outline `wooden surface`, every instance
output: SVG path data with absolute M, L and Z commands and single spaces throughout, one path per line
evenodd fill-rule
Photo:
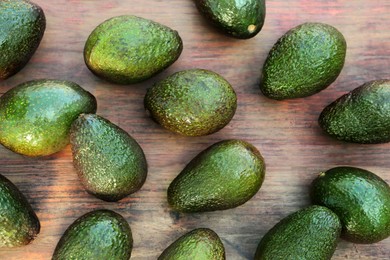
M 374 172 L 390 183 L 390 144 L 368 145 L 349 144 L 334 140 L 322 133 L 317 123 L 318 115 L 326 105 L 342 94 L 370 80 L 389 78 L 390 56 L 390 2 L 386 0 L 364 0 L 344 1 L 305 0 L 295 1 L 275 0 L 267 2 L 266 21 L 262 31 L 254 38 L 249 40 L 237 40 L 224 36 L 209 26 L 199 14 L 191 0 L 148 1 L 136 0 L 97 1 L 93 0 L 34 0 L 44 9 L 47 19 L 47 27 L 42 43 L 28 65 L 14 77 L 0 83 L 1 94 L 20 83 L 37 78 L 55 78 L 75 81 L 95 95 L 98 101 L 98 113 L 129 132 L 140 144 L 145 152 L 149 166 L 147 181 L 140 191 L 116 203 L 104 202 L 86 193 L 79 182 L 74 169 L 69 146 L 60 153 L 44 158 L 36 159 L 26 158 L 0 147 L 0 173 L 12 180 L 29 199 L 41 222 L 41 233 L 31 245 L 14 249 L 0 249 L 0 259 L 49 259 L 62 233 L 79 216 L 94 209 L 107 208 L 122 214 L 130 223 L 134 238 L 133 259 L 155 259 L 172 242 L 187 231 L 199 227 L 210 227 L 219 234 L 225 246 L 228 259 L 252 259 L 258 243 L 267 230 L 285 216 L 309 204 L 308 187 L 318 172 L 339 165 L 349 165 L 364 168 Z M 260 191 L 247 204 L 231 210 L 198 214 L 179 214 L 171 211 L 166 200 L 166 191 L 170 182 L 195 155 L 213 143 L 226 138 L 240 138 L 253 143 L 264 156 L 267 166 L 266 178 Z M 82 54 L 85 41 L 92 30 L 105 19 L 121 14 L 132 14 L 155 20 L 178 31 L 184 42 L 184 50 L 178 61 L 163 73 L 143 83 L 130 86 L 115 85 L 102 81 L 91 74 L 84 64 Z M 337 27 L 345 36 L 348 46 L 345 66 L 336 82 L 320 93 L 307 98 L 279 102 L 268 99 L 261 95 L 258 85 L 261 68 L 268 52 L 276 40 L 289 29 L 301 23 L 309 21 L 325 22 Z M 234 87 L 238 96 L 238 109 L 231 123 L 221 131 L 209 136 L 192 138 L 179 136 L 163 129 L 148 118 L 143 108 L 143 98 L 147 88 L 157 81 L 177 71 L 196 67 L 213 70 L 226 78 Z M 359 245 L 341 241 L 333 259 L 390 259 L 390 237 L 382 242 L 371 245 Z

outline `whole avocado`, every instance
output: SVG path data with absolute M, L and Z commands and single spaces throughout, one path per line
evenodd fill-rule
M 114 17 L 105 21 L 95 28 L 86 41 L 84 51 L 84 59 L 87 66 L 95 75 L 113 83 L 126 84 L 130 84 L 139 82 L 148 79 L 166 68 L 175 62 L 179 57 L 183 49 L 182 41 L 177 32 L 163 25 L 150 20 L 130 15 L 125 15 Z
M 144 101 L 144 106 L 154 120 L 167 129 L 176 133 L 187 136 L 201 136 L 211 134 L 217 132 L 229 123 L 235 113 L 237 105 L 237 99 L 235 91 L 229 83 L 222 77 L 216 73 L 208 70 L 198 69 L 191 69 L 178 72 L 157 83 L 151 88 L 147 90 Z
M 125 219 L 119 214 L 109 210 L 94 210 L 82 216 L 69 226 L 61 238 L 56 247 L 51 260 L 67 260 L 72 259 L 95 260 L 99 259 L 122 260 L 126 260 L 130 259 L 133 243 L 131 228 Z
M 339 217 L 343 226 L 342 237 L 347 240 L 356 243 L 374 243 L 383 240 L 390 236 L 390 186 L 382 179 L 373 173 L 363 169 L 343 166 L 334 168 L 320 174 L 313 182 L 311 186 L 310 195 L 313 204 L 323 205 L 336 213 Z
M 72 122 L 82 113 L 92 113 L 96 112 L 96 100 L 94 96 L 75 83 L 67 81 L 43 79 L 23 83 L 7 91 L 4 95 L 0 97 L 0 143 L 7 148 L 17 153 L 28 156 L 43 156 L 55 153 L 63 149 L 69 142 L 69 132 Z
M 39 220 L 31 206 L 25 197 L 13 183 L 4 176 L 0 174 L 0 239 L 0 247 L 15 247 L 29 244 L 38 234 L 40 231 L 40 224 Z
M 327 24 L 319 23 L 304 23 L 290 30 L 277 41 L 270 51 L 263 67 L 260 89 L 264 95 L 272 99 L 281 100 L 285 99 L 300 98 L 312 95 L 322 90 L 330 85 L 339 75 L 343 67 L 346 54 L 346 41 L 342 34 L 335 28 Z
M 259 151 L 252 145 L 241 140 L 225 140 L 214 144 L 196 156 L 181 172 L 172 182 L 169 186 L 168 191 L 168 201 L 174 210 L 181 212 L 199 212 L 221 210 L 233 208 L 243 204 L 253 197 L 260 188 L 264 179 L 265 171 L 265 163 Z
M 0 80 L 6 79 L 17 73 L 26 65 L 37 49 L 43 37 L 46 25 L 46 21 L 44 13 L 41 7 L 36 4 L 29 1 L 19 0 L 2 0 L 0 3 L 0 54 Z
M 110 201 L 117 201 L 132 193 L 138 191 L 144 183 L 147 175 L 147 164 L 145 156 L 142 149 L 136 141 L 125 131 L 109 121 L 95 114 L 81 114 L 72 124 L 70 132 L 70 140 L 73 158 L 73 162 L 82 183 L 88 192 L 103 200 Z
M 372 144 L 390 142 L 390 106 L 388 105 L 390 101 L 390 80 L 376 80 L 368 82 L 346 94 L 342 96 L 327 106 L 322 112 L 318 121 L 321 128 L 329 135 L 337 139 L 348 142 Z
M 191 231 L 182 236 L 175 241 L 167 248 L 163 252 L 158 258 L 158 260 L 185 260 L 189 259 L 214 260 L 225 260 L 225 250 L 222 242 L 219 237 L 215 232 L 210 229 L 206 228 L 199 228 Z
M 266 11 L 265 0 L 245 0 L 241 1 L 231 0 L 196 0 L 195 2 L 197 7 L 201 14 L 205 16 L 212 24 L 227 34 L 236 38 L 245 39 L 251 38 L 258 34 L 262 28 L 264 23 Z
M 325 207 L 315 205 L 300 210 L 284 218 L 265 234 L 258 245 L 254 259 L 257 260 L 284 260 L 289 259 L 312 260 L 329 260 L 335 252 L 340 234 L 341 230 L 341 225 L 340 221 L 335 213 Z

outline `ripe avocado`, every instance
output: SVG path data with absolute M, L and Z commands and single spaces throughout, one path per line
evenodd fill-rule
M 334 211 L 339 217 L 343 227 L 342 234 L 342 238 L 355 243 L 374 243 L 382 240 L 390 236 L 390 187 L 385 181 L 373 173 L 363 169 L 345 166 L 333 168 L 319 175 L 313 182 L 311 186 L 310 194 L 313 204 L 323 205 Z
M 284 260 L 288 259 L 311 260 L 326 260 L 331 258 L 336 249 L 341 230 L 341 224 L 336 214 L 327 208 L 315 205 L 300 210 L 290 215 L 283 219 L 264 235 L 257 248 L 254 260 Z
M 210 260 L 225 260 L 225 250 L 222 242 L 219 237 L 215 232 L 210 229 L 206 228 L 198 228 L 200 229 L 195 229 L 187 233 L 179 238 L 168 247 L 163 252 L 158 258 L 158 260 L 185 260 L 189 259 Z
M 105 201 L 117 201 L 132 193 L 138 191 L 144 183 L 147 175 L 147 164 L 145 156 L 142 149 L 136 141 L 125 131 L 104 118 L 94 114 L 82 114 L 73 122 L 70 132 L 70 140 L 72 151 L 74 164 L 82 183 L 88 192 Z
M 390 141 L 390 80 L 376 80 L 368 82 L 346 94 L 342 96 L 327 106 L 322 112 L 319 118 L 319 124 L 326 133 L 340 140 L 357 143 L 384 143 Z
M 56 247 L 51 260 L 65 260 L 74 259 L 95 260 L 99 259 L 122 260 L 126 260 L 130 259 L 133 243 L 131 228 L 125 219 L 119 214 L 109 210 L 95 210 L 84 215 L 77 219 L 74 223 L 69 226 L 61 238 Z
M 174 210 L 181 212 L 199 212 L 221 210 L 233 208 L 243 204 L 255 195 L 260 188 L 264 179 L 265 171 L 265 163 L 259 151 L 252 145 L 246 142 L 239 140 L 224 140 L 211 146 L 196 156 L 181 172 L 172 182 L 168 189 L 168 201 Z
M 0 54 L 0 80 L 8 78 L 20 71 L 27 63 L 34 54 L 40 43 L 44 33 L 46 25 L 46 21 L 44 13 L 40 6 L 29 1 L 19 0 L 2 0 L 0 3 Z
M 196 5 L 201 14 L 205 16 L 212 24 L 227 34 L 236 38 L 247 39 L 255 36 L 262 28 L 264 23 L 266 11 L 265 0 L 243 0 L 239 1 L 233 0 L 195 0 Z
M 112 18 L 101 23 L 90 35 L 85 44 L 84 53 L 84 59 L 87 66 L 95 75 L 113 83 L 126 84 L 130 84 L 139 82 L 148 79 L 166 68 L 175 62 L 179 57 L 183 49 L 182 41 L 177 32 L 163 25 L 147 19 L 129 15 L 125 15 Z
M 31 206 L 23 195 L 14 184 L 5 177 L 0 174 L 0 243 L 0 247 L 14 247 L 29 244 L 38 234 L 40 230 L 40 222 Z
M 96 100 L 94 96 L 75 83 L 67 81 L 53 80 L 44 79 L 42 80 L 36 80 L 23 83 L 13 88 L 0 97 L 0 143 L 7 148 L 17 153 L 29 156 L 43 156 L 52 154 L 61 150 L 69 143 L 69 132 L 72 122 L 82 113 L 94 113 L 96 110 Z
M 237 105 L 237 99 L 235 91 L 225 79 L 216 73 L 211 71 L 200 69 L 191 69 L 178 72 L 157 83 L 151 88 L 147 90 L 144 101 L 145 108 L 149 113 L 153 119 L 167 129 L 176 133 L 187 136 L 199 136 L 211 134 L 217 132 L 229 123 L 235 113 Z
M 342 34 L 335 28 L 329 25 L 321 23 L 304 23 L 290 30 L 278 40 L 269 53 L 263 67 L 262 78 L 260 88 L 263 94 L 269 98 L 278 100 L 296 98 L 300 98 L 312 95 L 328 87 L 338 76 L 343 68 L 346 52 L 346 42 Z

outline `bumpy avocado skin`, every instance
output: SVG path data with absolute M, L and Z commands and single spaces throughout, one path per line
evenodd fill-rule
M 168 201 L 174 210 L 180 212 L 199 212 L 221 210 L 233 208 L 243 204 L 253 197 L 257 193 L 261 186 L 265 175 L 265 163 L 259 151 L 252 145 L 241 140 L 225 140 L 220 142 L 216 143 L 200 153 L 191 161 L 171 183 L 168 189 Z
M 344 166 L 333 168 L 321 174 L 312 182 L 310 193 L 311 199 L 313 203 L 327 207 L 336 213 L 339 217 L 343 227 L 342 234 L 342 238 L 355 243 L 374 243 L 383 240 L 390 236 L 390 186 L 382 179 L 373 173 L 363 169 Z
M 74 165 L 78 173 L 80 180 L 88 192 L 103 200 L 110 201 L 118 201 L 126 196 L 139 190 L 145 182 L 147 174 L 147 164 L 145 156 L 142 149 L 136 141 L 125 131 L 109 121 L 95 114 L 82 114 L 72 123 L 70 138 Z
M 40 6 L 29 1 L 15 0 L 2 0 L 0 3 L 0 54 L 0 81 L 8 78 L 20 71 L 27 63 L 34 54 L 40 43 L 44 33 L 46 25 L 46 21 L 44 13 Z
M 330 260 L 336 249 L 341 230 L 341 225 L 340 221 L 335 213 L 324 207 L 315 205 L 300 210 L 288 216 L 280 221 L 270 230 L 266 233 L 258 245 L 254 259 L 257 260 L 282 260 L 289 259 L 312 260 Z
M 390 141 L 390 80 L 376 80 L 368 82 L 346 94 L 342 96 L 327 106 L 322 112 L 319 118 L 319 124 L 324 131 L 331 136 L 343 141 L 350 142 L 368 144 L 385 143 Z
M 94 260 L 99 259 L 122 260 L 126 260 L 130 259 L 133 243 L 132 233 L 129 225 L 125 219 L 119 214 L 109 210 L 95 210 L 84 215 L 77 219 L 74 223 L 70 225 L 61 238 L 56 247 L 51 260 L 64 260 L 75 259 Z
M 84 50 L 84 59 L 87 66 L 95 75 L 113 83 L 124 84 L 130 84 L 139 82 L 148 79 L 166 68 L 175 62 L 179 57 L 182 51 L 183 46 L 182 41 L 178 33 L 168 27 L 150 20 L 130 15 L 124 15 L 111 18 L 100 24 L 90 35 L 86 42 Z
M 158 260 L 185 260 L 189 259 L 210 260 L 225 260 L 225 250 L 222 242 L 219 237 L 215 232 L 210 229 L 206 228 L 199 228 L 191 231 L 182 236 L 175 241 L 167 248 L 163 252 L 158 258 Z
M 260 89 L 264 95 L 272 99 L 281 100 L 285 99 L 300 98 L 312 95 L 324 89 L 334 82 L 340 73 L 344 64 L 346 53 L 346 41 L 342 34 L 335 28 L 329 25 L 321 23 L 304 23 L 290 30 L 278 40 L 269 53 L 263 67 Z
M 2 175 L 0 173 L 0 241 L 0 247 L 15 247 L 29 244 L 38 234 L 40 230 L 40 222 L 31 206 L 25 197 L 12 182 Z
M 234 116 L 237 106 L 237 99 L 235 91 L 229 83 L 222 77 L 216 73 L 211 71 L 200 69 L 191 69 L 178 72 L 157 83 L 151 88 L 147 90 L 144 101 L 145 108 L 153 119 L 155 121 L 170 131 L 187 136 L 201 136 L 215 133 L 227 125 Z
M 69 143 L 69 132 L 72 122 L 82 113 L 95 113 L 97 104 L 94 96 L 75 83 L 68 81 L 42 79 L 44 80 L 36 80 L 23 83 L 13 88 L 0 97 L 0 143 L 7 148 L 17 153 L 28 156 L 43 156 L 52 154 L 61 150 Z
M 262 28 L 265 20 L 266 9 L 265 0 L 244 0 L 240 1 L 232 0 L 195 0 L 196 5 L 201 14 L 205 16 L 212 24 L 227 34 L 236 38 L 243 39 L 251 38 L 258 34 Z

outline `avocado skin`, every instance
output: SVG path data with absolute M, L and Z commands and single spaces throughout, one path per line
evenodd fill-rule
M 0 247 L 15 247 L 29 244 L 38 234 L 40 231 L 40 224 L 39 220 L 31 206 L 25 197 L 13 183 L 4 176 L 0 174 L 0 227 Z
M 109 210 L 94 210 L 82 216 L 69 226 L 61 238 L 56 247 L 51 260 L 62 260 L 77 259 L 92 260 L 99 259 L 122 260 L 126 260 L 130 259 L 133 243 L 132 233 L 129 225 L 125 219 L 119 214 Z
M 262 76 L 260 87 L 263 94 L 269 98 L 278 100 L 307 97 L 316 93 L 324 89 L 334 82 L 340 73 L 344 64 L 346 53 L 346 42 L 342 34 L 335 28 L 329 25 L 321 23 L 304 23 L 290 30 L 278 40 L 269 53 L 263 67 Z
M 0 143 L 7 148 L 17 153 L 32 157 L 49 155 L 57 152 L 63 149 L 69 142 L 69 132 L 72 122 L 82 113 L 92 113 L 96 112 L 96 100 L 94 96 L 75 83 L 68 81 L 42 79 L 44 80 L 36 80 L 23 83 L 11 89 L 0 97 Z
M 367 144 L 385 143 L 390 141 L 390 109 L 389 105 L 390 99 L 390 80 L 376 80 L 368 82 L 346 94 L 342 96 L 327 106 L 322 112 L 318 121 L 321 128 L 328 134 L 336 139 L 348 142 Z
M 186 136 L 201 136 L 211 134 L 217 132 L 228 124 L 234 116 L 237 106 L 237 99 L 235 91 L 229 83 L 222 77 L 216 73 L 211 71 L 200 69 L 191 69 L 178 72 L 157 83 L 151 88 L 148 89 L 144 100 L 144 106 L 154 120 L 165 128 L 173 132 Z
M 266 9 L 265 0 L 246 0 L 242 1 L 230 0 L 195 0 L 196 5 L 200 13 L 205 16 L 208 21 L 225 33 L 236 38 L 243 39 L 251 38 L 258 34 L 262 28 L 265 20 Z
M 214 260 L 225 260 L 225 250 L 222 242 L 219 237 L 215 232 L 210 229 L 206 228 L 199 228 L 191 231 L 180 237 L 167 248 L 163 252 L 158 258 L 158 260 L 184 260 L 191 259 Z
M 335 212 L 339 217 L 343 226 L 342 237 L 346 240 L 356 243 L 374 243 L 382 240 L 390 236 L 390 187 L 385 181 L 373 173 L 363 169 L 352 167 L 343 166 L 334 168 L 322 173 L 313 181 L 310 191 L 310 196 L 313 203 L 327 207 Z
M 243 204 L 255 195 L 261 187 L 265 174 L 265 164 L 260 152 L 253 145 L 241 140 L 225 140 L 214 144 L 196 156 L 181 172 L 172 182 L 168 189 L 168 202 L 175 211 L 184 212 L 200 212 L 222 210 L 233 208 Z
M 147 174 L 147 164 L 145 156 L 142 149 L 136 141 L 125 131 L 109 121 L 95 114 L 82 114 L 73 123 L 70 132 L 70 139 L 73 158 L 73 162 L 82 183 L 88 192 L 101 199 L 107 201 L 117 201 L 139 190 L 145 182 Z
M 178 33 L 168 27 L 150 20 L 130 15 L 124 15 L 111 18 L 100 24 L 90 35 L 86 42 L 84 50 L 84 59 L 87 66 L 93 73 L 99 77 L 111 82 L 121 84 L 133 84 L 150 78 L 165 69 L 176 61 L 179 57 L 182 51 L 183 47 L 182 41 Z
M 27 63 L 33 55 L 38 47 L 43 37 L 46 25 L 46 21 L 44 13 L 40 6 L 29 1 L 13 0 L 2 0 L 0 3 L 0 26 L 1 30 L 0 37 L 0 80 L 6 79 L 12 76 L 21 70 Z
M 336 249 L 341 230 L 341 224 L 336 214 L 324 207 L 315 205 L 300 210 L 288 216 L 280 221 L 271 229 L 266 233 L 258 245 L 254 259 L 257 260 L 282 260 L 289 259 L 312 260 L 326 260 L 331 258 Z

